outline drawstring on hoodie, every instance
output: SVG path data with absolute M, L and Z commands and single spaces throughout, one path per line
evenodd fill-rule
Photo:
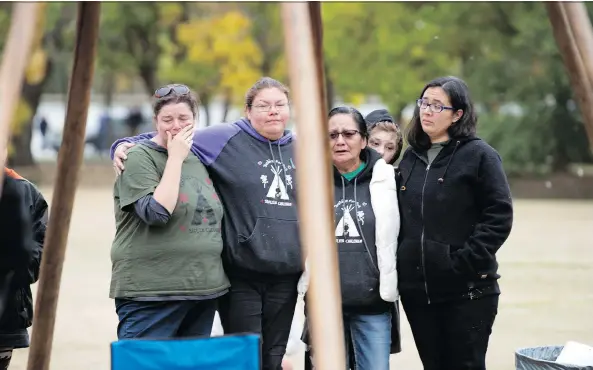
M 278 142 L 277 145 L 278 146 L 279 158 L 281 164 L 282 174 L 282 178 L 283 176 L 285 186 L 287 186 L 286 175 L 285 169 L 285 165 L 284 165 L 281 151 L 280 142 Z M 268 140 L 269 147 L 273 161 L 276 162 L 276 159 L 273 152 L 272 142 Z M 278 182 L 276 189 L 276 194 L 281 194 L 280 184 Z
M 444 179 L 445 177 L 450 164 L 455 154 L 457 149 L 460 144 L 460 141 L 458 140 L 455 145 L 454 149 L 448 161 L 443 174 L 440 178 L 438 178 L 437 182 L 440 184 L 444 183 Z
M 345 217 L 346 212 L 345 209 L 345 184 L 344 179 L 341 175 L 342 187 L 342 215 L 341 219 L 344 227 L 346 226 L 344 217 Z
M 354 189 L 355 217 L 358 227 L 360 231 L 360 235 L 366 250 L 370 258 L 372 266 L 373 266 L 378 274 L 379 271 L 378 267 L 375 263 L 372 257 L 372 254 L 369 248 L 364 235 L 363 231 L 362 226 L 358 217 L 358 212 L 357 189 L 357 179 L 355 176 L 354 181 Z M 346 227 L 345 218 L 346 211 L 345 204 L 346 193 L 344 177 L 340 175 L 342 183 L 342 215 L 341 219 L 343 224 L 342 227 Z
M 283 161 L 281 149 L 279 141 L 277 144 L 278 148 L 279 155 L 280 161 L 282 165 L 282 170 L 285 183 L 286 185 L 286 178 L 285 167 Z

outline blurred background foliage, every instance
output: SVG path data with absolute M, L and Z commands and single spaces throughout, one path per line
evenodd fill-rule
M 508 173 L 514 175 L 541 174 L 564 170 L 572 163 L 592 163 L 592 157 L 564 66 L 555 43 L 544 5 L 536 2 L 498 2 L 482 3 L 418 2 L 402 3 L 361 2 L 357 3 L 323 3 L 324 48 L 330 103 L 345 102 L 355 105 L 377 100 L 405 123 L 409 118 L 410 107 L 427 81 L 441 75 L 456 75 L 466 80 L 479 107 L 479 134 L 498 150 L 504 159 Z M 186 83 L 199 94 L 206 116 L 200 118 L 210 125 L 226 120 L 231 109 L 240 109 L 245 91 L 261 76 L 268 75 L 288 83 L 279 3 L 201 3 L 111 2 L 102 4 L 101 33 L 93 93 L 102 96 L 104 106 L 110 107 L 119 94 L 142 94 L 148 98 L 159 85 L 172 82 Z M 38 33 L 13 127 L 12 157 L 24 165 L 34 163 L 31 144 L 35 113 L 44 94 L 67 94 L 71 63 L 77 3 L 42 3 L 44 15 L 37 26 Z M 0 52 L 9 26 L 11 3 L 0 3 Z M 210 113 L 214 100 L 222 101 L 220 118 L 215 123 Z

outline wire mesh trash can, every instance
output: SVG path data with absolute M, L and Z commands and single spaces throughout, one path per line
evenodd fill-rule
M 593 370 L 593 366 L 578 366 L 556 363 L 555 361 L 560 354 L 564 346 L 547 346 L 543 347 L 522 348 L 516 351 L 515 358 L 516 370 Z
M 208 338 L 161 340 L 141 339 L 116 341 L 111 344 L 111 370 L 118 370 L 260 370 L 260 339 L 258 335 L 248 335 L 232 335 Z

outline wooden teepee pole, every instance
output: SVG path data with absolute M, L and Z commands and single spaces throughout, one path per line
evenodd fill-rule
M 321 49 L 321 30 L 319 5 L 302 2 L 281 3 L 284 27 L 286 51 L 289 63 L 290 83 L 296 108 L 297 126 L 300 134 L 296 142 L 298 183 L 300 231 L 302 246 L 308 257 L 311 281 L 308 292 L 307 311 L 310 318 L 316 369 L 323 370 L 345 369 L 345 355 L 340 286 L 339 281 L 337 248 L 335 242 L 333 216 L 333 181 L 328 141 L 328 131 L 325 99 Z
M 4 154 L 10 138 L 10 126 L 14 118 L 21 93 L 22 84 L 31 49 L 35 35 L 35 29 L 37 22 L 39 3 L 15 2 L 13 8 L 11 19 L 11 23 L 0 67 L 0 159 L 0 169 L 4 167 Z M 0 171 L 0 189 L 2 187 L 4 171 Z
M 591 150 L 593 151 L 593 58 L 592 49 L 593 35 L 584 4 L 580 8 L 577 3 L 549 2 L 545 3 L 555 39 L 568 74 L 574 94 L 582 115 Z
M 50 220 L 46 236 L 35 309 L 35 316 L 27 370 L 49 370 L 60 284 L 72 211 L 78 179 L 79 170 L 82 161 L 88 109 L 94 68 L 99 26 L 100 2 L 80 2 L 78 10 L 77 33 L 64 129 L 63 140 L 58 156 L 58 174 L 54 186 L 54 192 L 50 213 Z

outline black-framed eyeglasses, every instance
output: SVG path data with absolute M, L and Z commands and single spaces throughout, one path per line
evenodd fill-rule
M 252 105 L 252 108 L 254 108 L 259 112 L 265 113 L 270 112 L 271 108 L 275 108 L 279 111 L 282 111 L 288 107 L 290 103 L 286 102 L 285 103 L 281 103 L 273 105 L 265 104 Z
M 454 110 L 454 108 L 452 107 L 445 106 L 439 103 L 428 103 L 428 101 L 422 99 L 418 99 L 416 102 L 418 107 L 424 110 L 428 108 L 431 112 L 435 113 L 439 113 L 443 111 L 444 110 Z
M 170 85 L 161 87 L 156 90 L 155 89 L 154 96 L 156 98 L 162 98 L 171 94 L 172 93 L 174 93 L 178 95 L 186 95 L 190 93 L 190 91 L 189 87 L 179 84 L 175 84 L 177 85 Z
M 360 133 L 358 130 L 345 130 L 340 132 L 334 131 L 329 133 L 329 138 L 332 140 L 337 140 L 340 135 L 346 140 L 351 139 L 355 136 Z

